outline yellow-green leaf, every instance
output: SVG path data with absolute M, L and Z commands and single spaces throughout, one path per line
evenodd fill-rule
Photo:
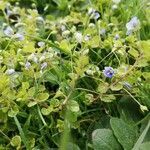
M 36 99 L 41 102 L 42 101 L 44 101 L 48 99 L 49 98 L 49 94 L 47 93 L 40 93 L 38 94 Z

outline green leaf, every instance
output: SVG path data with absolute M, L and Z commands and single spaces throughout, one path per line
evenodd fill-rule
M 29 97 L 33 97 L 35 93 L 36 90 L 35 87 L 30 87 L 32 88 L 28 89 L 28 95 Z
M 78 114 L 75 112 L 73 112 L 69 110 L 67 111 L 68 115 L 67 113 L 67 118 L 70 123 L 73 123 L 77 121 Z
M 79 105 L 76 101 L 72 100 L 69 101 L 67 106 L 70 111 L 75 112 L 77 112 L 81 109 L 79 109 Z
M 63 121 L 59 119 L 57 121 L 57 126 L 56 127 L 58 128 L 59 132 L 65 131 L 64 130 L 64 121 Z
M 48 99 L 49 98 L 49 94 L 47 93 L 39 93 L 37 96 L 37 100 L 41 102 L 42 101 L 44 101 Z
M 51 98 L 50 105 L 53 107 L 58 107 L 60 105 L 60 101 L 57 99 L 53 98 L 52 100 Z
M 43 115 L 49 115 L 53 110 L 53 108 L 51 106 L 47 108 L 42 108 L 41 111 Z
M 111 118 L 110 123 L 113 130 L 114 134 L 122 146 L 123 146 L 124 150 L 130 150 L 132 149 L 137 137 L 137 135 L 136 137 L 137 133 L 136 128 L 133 127 L 128 124 L 121 119 L 115 118 Z
M 28 42 L 24 45 L 23 52 L 28 53 L 34 53 L 36 50 L 34 46 L 34 43 L 32 42 Z
M 12 142 L 10 142 L 13 147 L 20 147 L 21 143 L 21 139 L 20 136 L 17 135 L 13 137 L 11 141 Z
M 17 106 L 13 106 L 13 108 L 12 108 L 8 111 L 8 115 L 9 117 L 13 117 L 16 116 L 19 111 Z
M 83 68 L 84 70 L 85 66 L 89 64 L 89 57 L 84 55 L 82 56 L 78 56 L 80 57 L 76 60 L 77 66 L 78 68 L 82 70 Z
M 14 120 L 16 124 L 20 134 L 22 140 L 26 148 L 26 149 L 30 149 L 26 138 L 21 126 L 19 120 L 18 122 L 18 118 L 15 116 L 14 115 Z
M 96 129 L 92 134 L 92 138 L 94 150 L 120 150 L 121 148 L 119 144 L 115 138 L 112 131 L 109 129 Z
M 135 122 L 139 122 L 137 121 L 141 120 L 142 115 L 139 113 L 139 105 L 128 96 L 124 96 L 119 100 L 118 105 L 118 109 L 120 116 L 120 118 L 127 122 L 129 122 L 135 124 Z
M 71 54 L 71 50 L 73 47 L 74 46 L 70 45 L 69 41 L 65 40 L 62 40 L 60 43 L 60 49 L 61 47 L 64 51 L 63 52 L 70 55 Z
M 44 74 L 44 79 L 49 82 L 53 84 L 59 84 L 59 80 L 60 80 L 62 76 L 61 74 L 61 70 L 58 66 L 58 68 L 56 67 L 48 71 Z
M 141 59 L 139 60 L 137 65 L 139 66 L 137 67 L 145 67 L 149 65 L 148 62 L 148 60 L 146 59 Z
M 108 115 L 103 115 L 98 121 L 93 123 L 94 125 L 94 129 L 104 129 L 102 128 L 109 129 L 110 127 L 110 116 Z
M 22 82 L 22 88 L 26 90 L 27 89 L 28 89 L 30 85 L 29 86 L 29 82 Z
M 104 83 L 100 83 L 98 87 L 98 92 L 102 93 L 106 93 L 108 89 L 109 84 L 106 82 Z
M 37 102 L 36 101 L 32 101 L 28 103 L 28 107 L 31 107 L 37 104 Z
M 142 143 L 139 149 L 140 150 L 149 150 L 150 148 L 150 142 L 144 142 L 146 143 Z
M 139 55 L 138 51 L 132 48 L 133 49 L 131 49 L 127 52 L 133 56 L 133 57 L 137 58 Z
M 0 10 L 4 10 L 6 5 L 6 2 L 2 1 L 0 1 Z
M 95 48 L 99 47 L 100 43 L 100 37 L 98 36 L 94 36 L 92 39 L 87 42 L 87 43 L 91 48 Z
M 28 42 L 24 45 L 23 52 L 28 53 L 34 53 L 36 50 L 34 46 L 34 43 L 32 42 Z
M 118 84 L 113 85 L 110 87 L 112 91 L 118 91 L 122 89 L 123 87 L 124 86 L 120 83 L 116 83 Z
M 146 40 L 148 41 L 141 41 L 137 42 L 137 44 L 139 48 L 140 49 L 142 49 L 140 50 L 144 53 L 144 57 L 147 59 L 149 59 L 150 57 L 150 40 Z
M 68 2 L 68 0 L 51 0 L 56 3 L 59 9 L 62 10 L 66 9 Z
M 67 149 L 65 150 L 80 150 L 80 148 L 78 147 L 79 146 L 73 143 L 69 142 L 67 145 Z
M 101 98 L 102 101 L 107 102 L 112 102 L 116 99 L 114 95 L 103 95 Z
M 150 72 L 143 72 L 142 74 L 143 76 L 146 80 L 150 80 Z

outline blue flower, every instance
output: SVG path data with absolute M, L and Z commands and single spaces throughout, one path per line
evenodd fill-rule
M 96 20 L 100 18 L 100 13 L 99 12 L 92 8 L 91 7 L 88 11 L 88 15 L 92 18 Z
M 93 16 L 95 20 L 99 19 L 100 15 L 99 12 L 95 12 L 93 15 Z
M 23 34 L 17 33 L 16 32 L 15 36 L 19 41 L 23 41 L 25 39 Z
M 4 30 L 4 34 L 9 37 L 13 36 L 14 34 L 14 33 L 13 29 L 9 26 Z
M 103 71 L 104 76 L 109 77 L 107 78 L 112 78 L 114 75 L 114 71 L 112 67 L 105 67 Z
M 127 35 L 131 34 L 132 32 L 137 30 L 139 28 L 140 24 L 140 22 L 138 18 L 137 17 L 133 17 L 126 25 L 127 31 Z
M 7 75 L 11 75 L 15 73 L 15 70 L 13 69 L 10 69 L 6 70 L 6 73 Z
M 35 53 L 33 53 L 28 56 L 28 60 L 32 60 L 33 62 L 38 63 L 38 59 Z
M 116 40 L 118 40 L 120 38 L 119 34 L 116 34 L 114 38 Z
M 14 33 L 13 29 L 9 26 L 3 31 L 5 35 L 9 37 L 13 37 L 19 40 L 19 41 L 23 41 L 24 39 L 24 35 L 18 32 L 15 34 Z
M 104 36 L 106 34 L 106 30 L 105 29 L 101 29 L 100 31 L 100 35 Z
M 89 41 L 91 37 L 88 33 L 87 35 L 84 36 L 84 40 L 87 41 Z
M 25 69 L 28 70 L 30 69 L 31 65 L 31 63 L 27 61 L 25 65 Z

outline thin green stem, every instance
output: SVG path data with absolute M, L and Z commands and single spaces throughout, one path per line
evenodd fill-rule
M 44 126 L 47 126 L 47 122 L 46 124 L 45 120 L 42 115 L 40 109 L 38 105 L 37 104 L 37 108 L 39 116 L 42 121 L 42 124 L 43 122 Z
M 149 119 L 150 115 L 150 113 L 148 113 L 144 118 L 135 124 L 135 126 L 137 126 L 145 121 Z
M 0 132 L 5 138 L 6 139 L 9 141 L 11 140 L 1 129 Z
M 128 94 L 140 107 L 141 104 L 137 101 L 139 100 L 136 100 L 134 96 L 127 90 L 124 88 L 123 89 L 127 94 L 128 92 Z

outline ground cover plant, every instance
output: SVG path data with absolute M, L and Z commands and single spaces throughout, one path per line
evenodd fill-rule
M 0 150 L 50 150 L 54 149 L 67 150 L 149 150 L 150 144 L 150 117 L 149 113 L 150 105 L 150 8 L 150 2 L 147 0 L 1 0 L 0 3 Z

